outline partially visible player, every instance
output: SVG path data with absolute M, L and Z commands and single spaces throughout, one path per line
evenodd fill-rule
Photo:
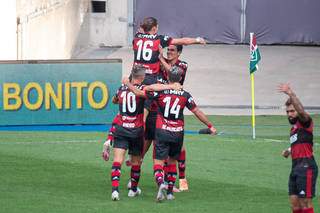
M 289 179 L 289 197 L 291 205 L 292 213 L 314 213 L 312 199 L 315 195 L 317 175 L 318 175 L 318 167 L 313 155 L 313 121 L 309 114 L 305 111 L 303 106 L 298 98 L 291 88 L 289 84 L 280 84 L 278 88 L 279 92 L 285 93 L 289 97 L 286 102 L 286 110 L 289 122 L 292 126 L 290 133 L 290 147 L 282 152 L 282 155 L 287 158 L 291 153 L 292 161 L 292 167 Z
M 134 64 L 139 64 L 144 66 L 147 68 L 146 73 L 145 84 L 150 85 L 148 84 L 156 83 L 156 79 L 160 72 L 159 48 L 163 48 L 167 47 L 172 44 L 188 45 L 193 44 L 204 44 L 206 43 L 204 39 L 200 37 L 194 38 L 172 38 L 166 35 L 158 35 L 158 22 L 156 18 L 152 17 L 145 17 L 143 21 L 140 26 L 142 32 L 138 32 L 135 36 L 133 40 L 134 60 Z
M 183 143 L 184 133 L 184 122 L 183 109 L 186 107 L 194 113 L 198 119 L 210 128 L 212 134 L 216 134 L 216 130 L 205 115 L 196 105 L 191 95 L 186 91 L 182 90 L 178 91 L 174 90 L 166 90 L 156 93 L 144 93 L 137 89 L 127 80 L 124 83 L 137 95 L 142 97 L 154 99 L 159 107 L 159 113 L 157 117 L 156 130 L 155 154 L 154 165 L 154 174 L 156 182 L 158 186 L 158 192 L 156 197 L 157 201 L 161 201 L 165 199 L 165 189 L 163 169 L 164 160 L 168 159 L 168 189 L 166 195 L 168 200 L 174 200 L 173 191 L 173 187 L 175 184 L 177 172 L 176 167 L 177 160 L 180 154 Z M 181 80 L 182 70 L 178 67 L 173 67 L 168 74 L 169 81 L 169 85 L 179 82 Z
M 174 65 L 175 66 L 180 67 L 182 71 L 181 79 L 179 82 L 182 86 L 184 83 L 188 66 L 187 62 L 183 61 L 182 62 L 179 58 L 181 54 L 183 49 L 183 45 L 172 45 L 172 44 L 168 46 L 167 51 L 167 58 L 164 58 L 162 52 L 160 55 L 160 60 L 162 69 L 161 69 L 164 80 L 167 81 L 168 79 L 168 73 Z M 178 160 L 179 182 L 179 189 L 175 191 L 177 192 L 182 191 L 186 191 L 189 189 L 188 184 L 186 177 L 185 171 L 186 169 L 186 151 L 185 146 L 183 146 Z M 167 168 L 165 163 L 164 170 L 166 174 L 166 172 Z

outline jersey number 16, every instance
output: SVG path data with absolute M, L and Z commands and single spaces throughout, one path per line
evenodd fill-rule
M 143 40 L 137 40 L 139 41 L 135 44 L 137 44 L 138 48 L 136 59 L 139 60 L 141 59 L 141 55 L 143 60 L 148 61 L 150 60 L 152 56 L 152 52 L 153 42 L 149 40 L 146 40 L 144 43 Z

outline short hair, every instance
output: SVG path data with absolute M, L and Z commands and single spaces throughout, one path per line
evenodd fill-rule
M 170 82 L 179 82 L 181 79 L 183 71 L 180 67 L 176 66 L 172 66 L 168 73 L 168 78 Z
M 143 32 L 147 32 L 151 31 L 151 30 L 153 27 L 158 25 L 157 19 L 153 17 L 147 17 L 143 19 L 143 21 L 140 25 L 140 27 L 145 31 Z
M 183 49 L 183 45 L 175 45 L 177 49 L 178 50 L 176 51 L 181 53 Z
M 142 76 L 146 76 L 145 75 L 146 68 L 142 65 L 134 65 L 131 71 L 131 72 L 130 76 L 135 79 Z
M 287 107 L 293 104 L 292 101 L 291 97 L 290 99 L 289 97 L 285 103 L 286 108 Z

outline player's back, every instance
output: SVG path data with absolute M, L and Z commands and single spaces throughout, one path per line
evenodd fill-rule
M 134 64 L 139 64 L 143 65 L 147 68 L 146 73 L 147 74 L 158 74 L 160 70 L 159 51 L 159 44 L 163 47 L 167 47 L 171 41 L 171 40 L 172 39 L 167 36 L 160 35 L 154 34 L 137 33 L 134 38 L 133 40 L 134 60 Z
M 135 95 L 133 92 L 131 92 L 127 86 L 122 85 L 117 92 L 117 97 L 119 101 L 119 113 L 116 118 L 114 123 L 116 124 L 116 134 L 125 136 L 134 137 L 140 136 L 143 132 L 143 117 L 144 99 Z M 135 85 L 138 89 L 142 89 L 144 87 L 141 85 Z
M 156 102 L 158 106 L 158 114 L 156 128 L 172 132 L 183 132 L 184 128 L 184 118 L 183 111 L 186 106 L 189 110 L 193 110 L 196 106 L 191 95 L 187 91 L 181 90 L 178 91 L 174 90 L 165 90 L 157 94 Z

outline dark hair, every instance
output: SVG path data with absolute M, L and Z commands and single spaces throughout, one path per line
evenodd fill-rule
M 176 51 L 181 53 L 183 49 L 183 45 L 175 45 L 177 49 L 178 50 Z
M 139 76 L 144 76 L 145 74 L 146 68 L 142 65 L 134 65 L 131 71 L 131 72 L 130 76 L 135 79 L 136 78 L 141 77 Z
M 291 105 L 292 105 L 292 101 L 291 98 L 288 98 L 286 102 L 285 101 L 285 106 L 287 107 Z
M 170 82 L 178 82 L 182 79 L 181 78 L 183 71 L 180 67 L 176 66 L 172 66 L 168 73 L 168 78 Z
M 141 22 L 140 26 L 144 31 L 145 32 L 150 32 L 153 27 L 158 25 L 157 19 L 153 17 L 146 17 L 145 19 L 144 17 L 142 24 Z

